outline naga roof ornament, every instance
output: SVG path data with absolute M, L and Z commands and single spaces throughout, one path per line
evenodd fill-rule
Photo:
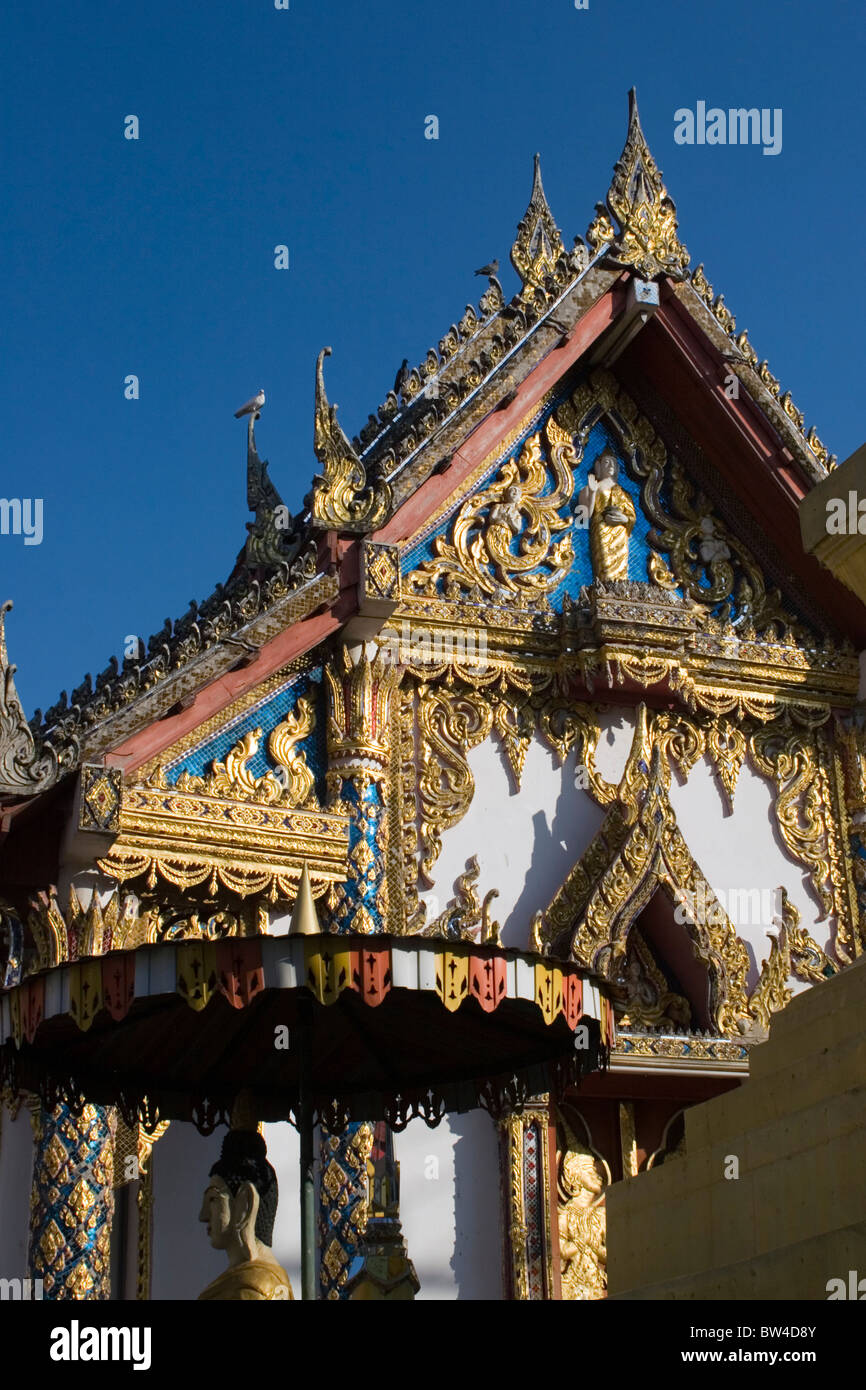
M 685 277 L 690 258 L 687 249 L 678 238 L 675 206 L 664 185 L 661 173 L 650 152 L 640 124 L 635 88 L 629 91 L 629 123 L 627 139 L 622 155 L 614 167 L 614 176 L 604 204 L 596 204 L 596 217 L 587 233 L 587 241 L 596 252 L 607 242 L 613 242 L 608 258 L 621 266 L 633 268 L 646 280 L 663 273 L 680 280 Z
M 390 507 L 391 491 L 388 483 L 381 479 L 369 487 L 365 468 L 336 419 L 336 407 L 329 403 L 324 386 L 323 357 L 331 355 L 331 347 L 324 347 L 319 354 L 316 371 L 314 450 L 323 471 L 314 478 L 311 506 L 313 524 L 332 529 L 364 533 L 382 524 Z
M 266 567 L 288 560 L 294 559 L 300 547 L 300 536 L 292 532 L 292 517 L 268 474 L 268 461 L 258 458 L 253 424 L 259 413 L 254 412 L 249 415 L 247 455 L 247 501 L 250 511 L 254 513 L 255 521 L 246 524 L 249 532 L 245 550 L 245 563 L 249 568 Z
M 38 753 L 34 737 L 26 719 L 14 683 L 15 666 L 9 663 L 5 637 L 5 614 L 13 608 L 12 602 L 8 600 L 0 606 L 0 795 L 32 795 L 49 787 L 57 778 L 57 761 L 51 749 Z
M 560 257 L 566 254 L 560 231 L 553 217 L 544 192 L 540 170 L 540 157 L 537 152 L 534 156 L 534 171 L 531 198 L 526 211 L 518 226 L 517 235 L 510 253 L 512 264 L 520 276 L 524 286 L 542 286 L 545 277 L 553 271 Z

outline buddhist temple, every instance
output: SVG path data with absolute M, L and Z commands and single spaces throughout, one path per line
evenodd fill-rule
M 246 429 L 248 536 L 215 590 L 128 655 L 27 720 L 14 687 L 15 624 L 26 622 L 26 592 L 0 618 L 0 1275 L 39 1284 L 45 1300 L 300 1298 L 299 1131 L 279 1109 L 279 1084 L 241 1062 L 281 1047 L 282 1014 L 265 1011 L 267 992 L 305 987 L 321 1016 L 314 1057 L 335 1094 L 357 1061 L 352 1110 L 317 1108 L 312 1178 L 315 1296 L 323 1300 L 605 1300 L 608 1289 L 608 1189 L 685 1158 L 688 1110 L 740 1088 L 776 1014 L 862 958 L 866 868 L 859 654 L 866 646 L 866 611 L 856 594 L 802 545 L 799 505 L 837 463 L 680 238 L 675 205 L 647 145 L 632 92 L 625 145 L 586 232 L 567 245 L 544 191 L 538 157 L 510 256 L 521 286 L 508 302 L 492 265 L 478 305 L 468 305 L 350 438 L 328 394 L 329 346 L 317 356 L 310 491 L 284 501 L 264 459 L 268 407 L 251 402 Z M 441 1087 L 405 1082 L 403 1060 L 429 1043 L 449 1065 Z M 513 1072 L 484 1088 L 494 1044 Z M 364 1022 L 390 1018 L 388 992 L 403 999 L 400 1031 Z M 654 1282 L 638 1268 L 626 1288 Z

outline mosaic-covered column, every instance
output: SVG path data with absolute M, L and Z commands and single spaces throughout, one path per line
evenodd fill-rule
M 42 1280 L 43 1298 L 58 1300 L 108 1299 L 110 1295 L 110 1247 L 113 1210 L 113 1112 L 87 1103 L 78 1117 L 63 1103 L 49 1112 L 40 1106 L 32 1113 L 35 1141 L 30 1224 L 29 1269 L 30 1278 Z
M 333 922 L 335 930 L 368 934 L 388 930 L 388 886 L 385 872 L 387 823 L 385 811 L 385 790 L 391 750 L 392 713 L 403 670 L 378 652 L 373 644 L 343 647 L 326 670 L 329 703 L 327 784 L 330 798 L 343 800 L 350 816 L 349 879 L 339 891 Z
M 350 815 L 349 872 L 347 883 L 339 888 L 331 928 L 341 933 L 372 934 L 388 930 L 388 889 L 386 873 L 386 824 L 385 789 L 391 751 L 392 710 L 402 671 L 370 646 L 343 647 L 326 670 L 329 706 L 327 783 L 331 801 L 342 800 Z M 321 1171 L 319 1226 L 321 1245 L 320 1285 L 325 1299 L 347 1299 L 349 1270 L 356 1272 L 359 1239 L 367 1211 L 367 1161 L 373 1141 L 373 1126 L 355 1122 L 339 1134 L 323 1133 L 320 1153 Z
M 532 1101 L 521 1113 L 505 1117 L 500 1122 L 505 1219 L 504 1278 L 506 1298 L 516 1300 L 545 1300 L 559 1297 L 558 1254 L 555 1250 L 556 1232 L 551 1230 L 552 1157 L 550 1112 L 547 1096 Z

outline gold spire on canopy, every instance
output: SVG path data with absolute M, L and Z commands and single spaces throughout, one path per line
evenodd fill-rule
M 302 873 L 299 883 L 289 931 L 289 935 L 319 935 L 322 929 L 319 922 L 312 892 L 307 863 L 304 859 Z
M 366 532 L 381 524 L 387 515 L 391 499 L 390 486 L 382 479 L 374 486 L 368 486 L 365 468 L 337 421 L 336 408 L 329 403 L 325 389 L 323 375 L 323 358 L 331 354 L 331 347 L 324 347 L 318 355 L 316 373 L 314 451 L 323 471 L 314 479 L 312 495 L 312 519 L 315 524 L 343 531 Z
M 524 286 L 537 286 L 542 284 L 544 277 L 553 270 L 560 256 L 566 254 L 560 231 L 553 217 L 544 192 L 540 170 L 540 157 L 537 152 L 534 156 L 534 171 L 531 198 L 526 211 L 518 227 L 517 236 L 510 253 L 512 263 L 520 276 Z
M 629 125 L 626 143 L 621 156 L 614 168 L 614 175 L 605 204 L 596 204 L 596 217 L 587 233 L 587 240 L 596 252 L 606 241 L 614 242 L 609 256 L 614 262 L 632 268 L 646 279 L 665 273 L 677 279 L 684 279 L 689 262 L 688 251 L 678 238 L 675 206 L 664 185 L 661 173 L 650 152 L 640 124 L 635 88 L 629 91 Z

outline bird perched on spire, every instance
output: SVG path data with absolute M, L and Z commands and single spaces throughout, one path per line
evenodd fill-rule
M 399 396 L 410 374 L 408 364 L 408 359 L 404 358 L 401 366 L 396 376 L 394 384 L 394 393 Z
M 484 276 L 489 277 L 498 275 L 499 263 L 498 259 L 495 259 L 488 264 L 474 271 L 475 276 Z
M 264 404 L 266 399 L 263 388 L 259 388 L 258 393 L 244 404 L 243 406 L 234 413 L 234 418 L 239 418 L 248 414 L 256 414 L 260 411 Z

